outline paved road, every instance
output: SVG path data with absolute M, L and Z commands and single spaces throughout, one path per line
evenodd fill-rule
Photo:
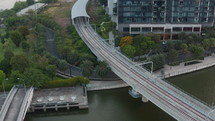
M 209 67 L 214 66 L 215 64 L 215 56 L 214 54 L 211 56 L 205 57 L 204 60 L 198 60 L 202 63 L 198 63 L 190 65 L 185 66 L 185 63 L 187 62 L 180 63 L 180 65 L 174 66 L 165 65 L 164 68 L 153 73 L 155 74 L 155 75 L 159 77 L 164 77 L 165 75 L 165 79 L 166 78 L 179 75 L 195 71 Z M 162 73 L 163 70 L 163 75 Z
M 54 34 L 53 30 L 52 30 L 48 28 L 46 28 L 46 32 L 47 42 L 47 47 L 49 52 L 54 56 L 59 58 L 59 56 L 56 50 L 56 48 L 54 40 Z
M 55 40 L 54 35 L 54 31 L 48 28 L 46 28 L 47 45 L 48 50 L 51 54 L 52 55 L 58 58 L 60 58 L 60 57 L 57 52 L 56 49 L 55 41 L 53 40 Z M 95 72 L 90 76 L 90 79 L 95 80 L 119 80 L 120 78 L 114 73 L 113 72 L 109 72 L 105 78 L 103 78 L 99 77 Z M 65 71 L 65 74 L 72 76 L 83 76 L 82 73 L 81 69 L 80 68 L 76 66 L 70 65 L 70 68 L 69 69 Z

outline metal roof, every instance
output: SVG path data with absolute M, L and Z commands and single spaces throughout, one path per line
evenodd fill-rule
M 77 0 L 73 7 L 72 8 L 71 16 L 72 18 L 73 19 L 77 17 L 89 17 L 89 18 L 91 17 L 87 14 L 86 9 L 86 8 L 88 1 L 89 0 Z
M 30 6 L 28 6 L 28 7 L 23 9 L 17 13 L 15 14 L 18 16 L 24 15 L 28 13 L 27 12 L 30 10 L 34 10 L 32 11 L 38 12 L 38 10 L 46 6 L 48 4 L 42 3 L 38 3 L 34 4 Z

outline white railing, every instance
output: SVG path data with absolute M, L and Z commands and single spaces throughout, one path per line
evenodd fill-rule
M 6 116 L 9 109 L 9 108 L 14 96 L 16 93 L 18 89 L 18 88 L 15 87 L 17 86 L 13 86 L 13 87 L 9 93 L 6 99 L 7 100 L 5 100 L 0 112 L 0 121 L 4 121 L 5 116 Z
M 90 25 L 86 24 L 86 26 L 85 27 L 76 25 L 76 28 L 81 37 L 90 48 L 97 57 L 106 59 L 108 62 L 113 72 L 114 72 L 131 86 L 153 102 L 175 118 L 179 120 L 188 118 L 194 116 L 193 118 L 198 120 L 200 118 L 195 116 L 199 115 L 198 114 L 194 114 L 194 112 L 201 112 L 202 114 L 198 113 L 202 116 L 208 118 L 208 112 L 200 108 L 204 107 L 208 109 L 209 109 L 210 112 L 212 109 L 203 104 L 197 100 L 196 100 L 190 96 L 187 98 L 185 98 L 189 96 L 182 91 L 177 89 L 170 85 L 166 85 L 162 83 L 167 83 L 163 81 L 159 78 L 157 78 L 144 69 L 140 67 L 135 67 L 134 63 L 119 52 L 118 51 L 114 51 L 112 47 L 107 43 L 92 29 Z M 181 113 L 181 115 L 186 116 L 181 118 L 177 117 L 178 113 L 171 112 L 171 110 L 166 108 L 170 108 L 166 103 L 168 102 L 178 107 L 174 110 Z M 154 93 L 158 93 L 155 95 L 163 96 L 167 102 L 163 102 L 164 103 L 159 102 L 159 99 L 153 98 L 153 94 L 151 94 L 146 92 L 150 90 L 156 92 Z M 144 86 L 149 87 L 148 90 L 145 90 L 139 87 L 144 87 Z M 178 103 L 174 104 L 175 103 L 172 98 L 177 99 Z M 183 102 L 183 105 L 187 105 L 185 107 L 181 106 L 179 102 Z M 171 97 L 167 97 L 165 93 L 167 93 L 172 96 Z M 125 71 L 125 73 L 119 71 L 119 67 L 120 69 Z M 156 87 L 161 88 L 157 90 L 152 88 Z M 136 75 L 142 75 L 140 76 L 144 78 L 143 79 L 138 76 Z M 118 59 L 121 63 L 117 62 L 117 58 Z M 146 82 L 146 80 L 152 81 L 150 82 Z M 195 103 L 192 102 L 194 99 Z M 141 86 L 139 84 L 139 83 L 143 85 Z M 186 109 L 189 107 L 191 109 Z M 136 76 L 134 73 L 135 70 Z M 159 91 L 159 90 L 163 90 L 164 91 Z M 137 83 L 136 81 L 138 81 L 138 85 Z M 174 108 L 174 106 L 171 107 L 172 108 Z M 215 119 L 214 116 L 213 119 Z M 115 57 L 110 57 L 113 56 Z M 188 100 L 191 99 L 193 100 Z M 202 107 L 197 107 L 200 106 Z

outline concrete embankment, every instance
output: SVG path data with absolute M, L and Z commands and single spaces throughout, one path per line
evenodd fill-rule
M 189 73 L 203 69 L 214 66 L 215 64 L 215 55 L 211 55 L 213 56 L 205 57 L 204 60 L 201 60 L 201 63 L 198 63 L 190 65 L 185 65 L 186 62 L 182 63 L 179 64 L 181 65 L 175 66 L 171 66 L 165 65 L 164 68 L 153 73 L 157 76 L 163 78 L 168 78 L 180 75 Z

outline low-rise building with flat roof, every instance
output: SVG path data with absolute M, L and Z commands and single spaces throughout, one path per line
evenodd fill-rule
M 42 9 L 48 5 L 44 3 L 36 3 L 32 5 L 31 5 L 26 8 L 23 9 L 17 13 L 15 14 L 18 16 L 20 16 L 28 14 L 29 11 L 32 10 L 37 13 L 41 11 L 41 9 Z

